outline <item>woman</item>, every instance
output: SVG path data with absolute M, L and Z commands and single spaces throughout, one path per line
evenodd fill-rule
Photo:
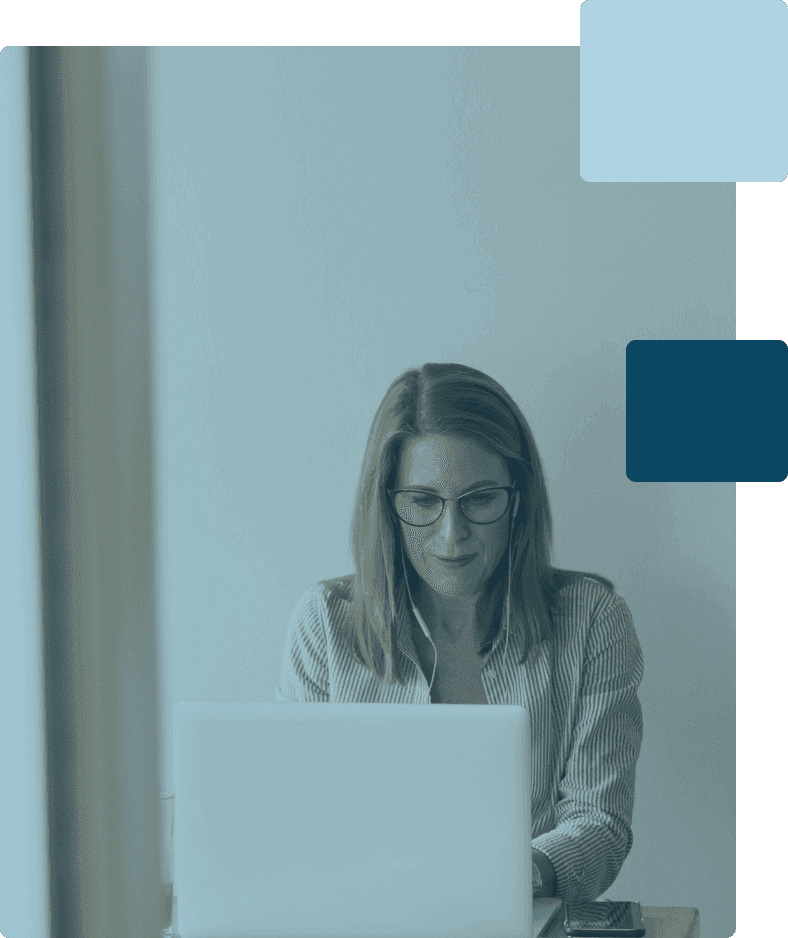
M 642 675 L 642 655 L 627 606 L 604 578 L 551 567 L 551 520 L 543 471 L 531 430 L 515 402 L 495 380 L 469 367 L 453 364 L 429 364 L 406 372 L 390 387 L 375 417 L 365 453 L 352 524 L 355 575 L 316 585 L 302 598 L 291 618 L 277 698 L 282 701 L 520 704 L 529 710 L 532 732 L 532 841 L 535 897 L 556 896 L 569 900 L 594 900 L 610 887 L 630 850 L 635 771 L 642 735 L 642 714 L 636 691 Z

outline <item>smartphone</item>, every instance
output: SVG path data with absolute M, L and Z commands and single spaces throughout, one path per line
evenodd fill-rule
M 645 930 L 640 903 L 634 902 L 620 902 L 607 900 L 593 902 L 567 903 L 566 918 L 564 924 L 566 934 L 572 938 L 644 938 Z

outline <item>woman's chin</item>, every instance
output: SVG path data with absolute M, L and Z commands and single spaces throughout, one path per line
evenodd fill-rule
M 467 582 L 464 577 L 455 575 L 453 576 L 427 569 L 427 580 L 430 586 L 437 592 L 446 597 L 460 597 L 464 595 L 472 595 L 474 591 L 470 588 L 471 584 Z

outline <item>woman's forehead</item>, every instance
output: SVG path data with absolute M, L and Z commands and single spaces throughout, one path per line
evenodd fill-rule
M 504 459 L 493 451 L 469 437 L 456 437 L 436 435 L 429 435 L 409 440 L 401 449 L 397 478 L 397 487 L 421 485 L 444 489 L 448 487 L 464 487 L 482 483 L 506 485 L 510 484 L 510 476 Z

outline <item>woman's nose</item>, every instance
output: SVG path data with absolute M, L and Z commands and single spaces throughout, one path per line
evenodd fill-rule
M 467 522 L 461 512 L 457 501 L 447 501 L 445 505 L 444 511 L 440 519 L 438 532 L 445 542 L 449 543 L 454 539 L 461 537 L 466 533 Z

